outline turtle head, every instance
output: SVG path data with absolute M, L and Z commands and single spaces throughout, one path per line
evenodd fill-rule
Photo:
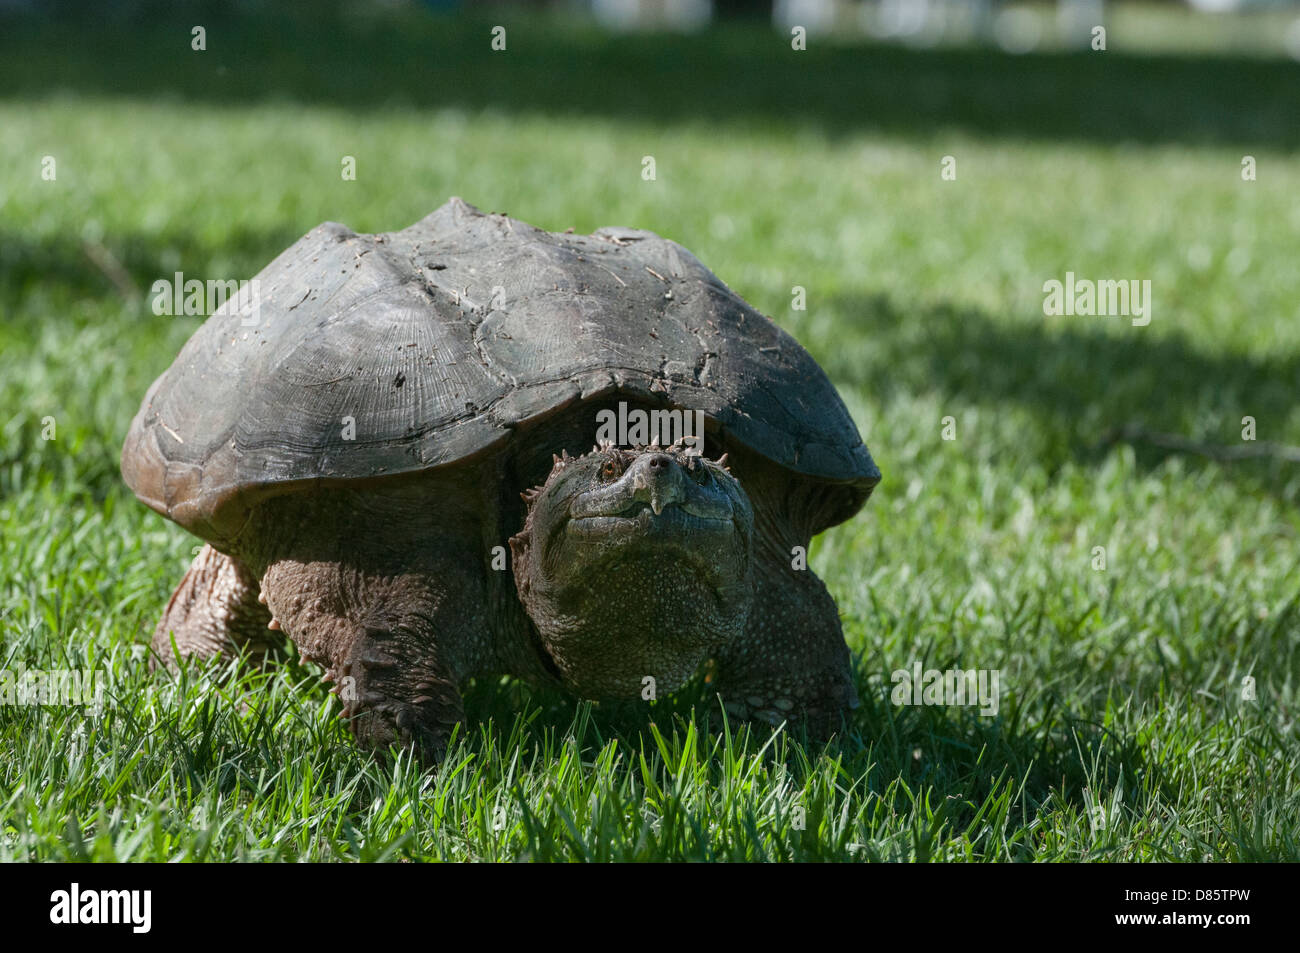
M 528 510 L 523 530 L 510 540 L 516 588 L 549 656 L 569 689 L 591 698 L 638 697 L 651 685 L 655 691 L 671 691 L 686 681 L 710 653 L 728 642 L 743 629 L 751 598 L 753 511 L 746 493 L 722 461 L 710 461 L 692 449 L 645 447 L 629 450 L 606 445 L 578 458 L 558 457 L 544 484 L 523 494 Z

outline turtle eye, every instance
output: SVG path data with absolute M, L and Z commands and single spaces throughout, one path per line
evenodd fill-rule
M 621 465 L 615 458 L 609 458 L 603 465 L 600 472 L 601 478 L 607 481 L 612 480 L 619 476 L 622 471 Z

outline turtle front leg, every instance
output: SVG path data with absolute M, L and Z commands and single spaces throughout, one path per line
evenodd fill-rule
M 778 725 L 785 720 L 794 730 L 805 729 L 811 737 L 824 739 L 840 728 L 845 715 L 860 704 L 853 682 L 850 654 L 844 639 L 835 602 L 819 578 L 809 569 L 793 570 L 782 551 L 756 553 L 753 601 L 744 634 L 717 654 L 717 690 L 730 716 Z
M 256 579 L 243 564 L 219 552 L 209 545 L 204 545 L 169 601 L 152 637 L 150 667 L 154 668 L 160 663 L 174 671 L 177 667 L 177 657 L 205 659 L 220 655 L 234 655 L 243 649 L 259 656 L 274 647 L 275 640 L 267 630 L 271 617 L 266 607 L 259 602 L 259 587 Z
M 472 558 L 452 559 L 437 571 L 389 573 L 354 563 L 279 561 L 272 564 L 261 582 L 277 624 L 287 632 L 306 659 L 324 666 L 358 745 L 381 755 L 393 744 L 413 750 L 427 765 L 440 761 L 453 729 L 464 717 L 459 685 L 465 676 L 463 660 L 487 642 L 482 579 Z
M 413 750 L 426 765 L 441 761 L 452 732 L 464 715 L 462 697 L 454 676 L 432 651 L 432 631 L 421 624 L 412 625 L 409 620 L 394 619 L 366 624 L 330 668 L 351 731 L 359 746 L 380 754 L 394 745 Z

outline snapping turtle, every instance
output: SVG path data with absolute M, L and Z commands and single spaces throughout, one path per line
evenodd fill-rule
M 858 511 L 881 476 L 844 406 L 822 370 L 794 340 L 738 297 L 684 248 L 645 231 L 606 227 L 588 236 L 550 233 L 454 199 L 403 232 L 364 236 L 332 222 L 316 227 L 255 278 L 253 309 L 221 309 L 202 325 L 147 394 L 123 445 L 122 475 L 141 501 L 207 541 L 158 622 L 152 645 L 158 659 L 268 649 L 286 632 L 304 657 L 325 667 L 358 743 L 377 749 L 401 742 L 436 760 L 462 711 L 460 686 L 474 675 L 501 674 L 560 685 L 589 698 L 643 697 L 677 688 L 710 658 L 721 701 L 734 715 L 828 731 L 857 700 L 835 603 L 796 548 Z M 704 432 L 648 440 L 647 418 L 667 426 L 696 416 Z M 600 433 L 616 417 L 637 434 Z

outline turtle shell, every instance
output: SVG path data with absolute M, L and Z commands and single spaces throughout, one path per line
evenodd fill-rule
M 620 397 L 704 412 L 710 427 L 796 474 L 855 487 L 855 511 L 881 476 L 842 401 L 820 367 L 796 341 L 736 295 L 684 248 L 647 231 L 605 227 L 590 235 L 550 233 L 504 215 L 485 214 L 455 197 L 428 217 L 399 232 L 367 236 L 335 223 L 320 224 L 269 264 L 252 283 L 254 309 L 220 308 L 198 329 L 148 392 L 126 438 L 121 461 L 124 479 L 144 503 L 213 543 L 233 536 L 259 498 L 336 481 L 374 480 L 459 464 L 502 449 L 518 428 L 583 401 Z

